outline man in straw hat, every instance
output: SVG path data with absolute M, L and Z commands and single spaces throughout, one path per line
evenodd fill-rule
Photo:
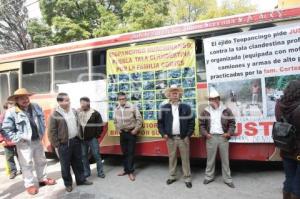
M 207 106 L 201 114 L 200 119 L 200 131 L 202 135 L 206 138 L 207 160 L 207 164 L 205 174 L 205 178 L 203 183 L 206 185 L 214 180 L 215 170 L 215 161 L 218 148 L 221 159 L 222 163 L 222 174 L 225 185 L 226 183 L 229 187 L 233 188 L 235 187 L 232 180 L 231 173 L 229 166 L 229 142 L 230 136 L 234 133 L 235 129 L 235 120 L 232 111 L 221 103 L 219 93 L 214 89 L 216 88 L 211 87 L 209 92 L 209 96 L 208 98 L 209 102 L 209 106 Z
M 15 106 L 7 110 L 2 126 L 5 136 L 9 139 L 16 143 L 19 160 L 22 170 L 25 188 L 29 194 L 34 195 L 38 193 L 38 187 L 34 184 L 35 180 L 33 173 L 33 161 L 35 168 L 37 177 L 39 182 L 39 186 L 50 185 L 56 184 L 56 181 L 52 179 L 47 177 L 46 171 L 47 163 L 41 140 L 43 137 L 45 129 L 44 116 L 43 112 L 41 108 L 38 104 L 31 103 L 29 97 L 34 93 L 28 92 L 25 88 L 21 88 L 16 90 L 13 95 L 8 98 L 8 101 L 15 101 Z
M 182 164 L 182 168 L 185 180 L 185 184 L 187 188 L 192 188 L 190 165 L 189 153 L 190 143 L 190 136 L 194 133 L 195 119 L 190 106 L 181 102 L 180 99 L 183 93 L 183 89 L 174 84 L 170 88 L 166 89 L 165 94 L 169 101 L 169 102 L 161 106 L 160 111 L 158 118 L 158 130 L 162 137 L 166 140 L 169 154 L 169 179 L 165 182 L 169 185 L 176 181 L 177 154 L 177 148 L 179 148 Z

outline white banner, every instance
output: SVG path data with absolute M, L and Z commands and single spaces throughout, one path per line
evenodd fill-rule
M 290 80 L 296 79 L 300 79 L 300 24 L 297 23 L 275 27 L 209 38 L 204 39 L 206 72 L 207 77 L 208 87 L 214 87 L 221 95 L 223 103 L 233 111 L 238 124 L 237 127 L 236 135 L 231 142 L 239 142 L 258 143 L 273 142 L 271 136 L 272 124 L 275 119 L 274 114 L 275 101 L 283 94 L 283 89 Z

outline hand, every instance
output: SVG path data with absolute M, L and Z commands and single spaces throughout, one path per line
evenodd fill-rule
M 212 136 L 209 132 L 207 135 L 206 133 L 206 138 L 209 139 L 213 138 L 212 137 Z
M 227 138 L 227 139 L 230 138 L 230 134 L 229 133 L 226 133 L 222 134 L 222 137 Z
M 137 131 L 136 130 L 132 130 L 131 133 L 132 135 L 136 135 L 137 133 Z
M 166 134 L 162 137 L 166 140 L 168 140 L 168 135 Z

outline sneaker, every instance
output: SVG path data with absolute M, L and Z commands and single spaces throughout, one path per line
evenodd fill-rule
M 168 179 L 166 182 L 167 185 L 169 185 L 175 182 L 177 180 L 175 179 Z
M 34 186 L 29 186 L 31 187 L 26 188 L 27 192 L 31 195 L 34 195 L 38 193 L 38 188 Z
M 98 173 L 98 177 L 103 178 L 105 178 L 105 174 L 103 173 L 99 174 Z
M 211 180 L 205 179 L 203 182 L 203 184 L 207 185 L 208 184 L 214 181 L 212 178 Z
M 233 182 L 226 183 L 225 181 L 225 183 L 226 185 L 231 188 L 235 188 L 235 186 Z
M 9 176 L 9 179 L 13 179 L 17 176 L 16 172 L 12 172 Z
M 188 188 L 192 188 L 192 183 L 190 182 L 185 182 L 186 187 Z
M 83 182 L 76 185 L 92 185 L 93 183 L 93 182 L 86 180 Z
M 52 185 L 56 184 L 56 181 L 55 180 L 50 178 L 48 178 L 44 179 L 44 180 L 39 182 L 39 186 Z
M 68 192 L 71 192 L 73 190 L 72 186 L 68 186 L 64 189 Z

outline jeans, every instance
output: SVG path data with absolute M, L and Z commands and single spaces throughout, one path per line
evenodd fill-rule
M 60 144 L 58 148 L 58 151 L 60 160 L 61 168 L 61 172 L 65 187 L 66 186 L 72 186 L 72 178 L 70 168 L 71 166 L 74 173 L 76 182 L 78 186 L 79 185 L 82 184 L 86 179 L 84 176 L 84 172 L 83 168 L 82 159 L 81 140 L 78 139 L 80 138 L 71 138 L 73 139 L 69 139 L 68 143 Z
M 8 163 L 9 172 L 12 173 L 16 173 L 17 171 L 16 162 L 15 164 L 14 156 L 18 157 L 17 155 L 16 146 L 4 146 L 4 151 L 7 163 Z
M 123 155 L 123 163 L 124 171 L 126 174 L 130 174 L 134 172 L 134 159 L 136 140 L 136 135 L 133 135 L 129 132 L 124 132 L 123 130 L 121 134 L 120 132 L 120 143 Z
M 291 159 L 287 158 L 283 158 L 283 163 L 285 175 L 284 187 L 283 190 L 288 193 L 292 193 L 297 196 L 300 197 L 300 161 L 298 161 Z
M 84 176 L 87 177 L 91 175 L 90 164 L 89 165 L 88 154 L 88 150 L 90 149 L 93 156 L 96 162 L 97 166 L 97 170 L 98 176 L 100 176 L 104 174 L 103 170 L 103 166 L 99 149 L 99 144 L 97 139 L 95 138 L 91 138 L 93 139 L 87 140 L 82 142 L 81 147 L 82 145 L 82 159 L 84 170 Z

